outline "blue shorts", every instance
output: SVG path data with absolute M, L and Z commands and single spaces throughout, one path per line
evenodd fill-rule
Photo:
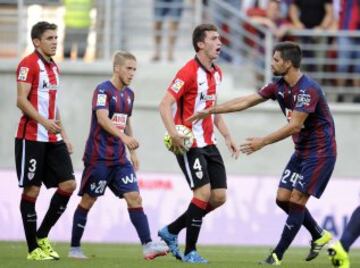
M 154 11 L 155 21 L 163 21 L 166 16 L 168 16 L 170 20 L 175 21 L 179 21 L 183 11 L 183 0 L 155 0 L 154 3 Z
M 139 192 L 136 175 L 134 171 L 133 167 L 129 161 L 128 161 L 123 165 L 108 166 L 104 163 L 97 163 L 93 165 L 86 165 L 83 172 L 81 184 L 79 194 L 81 196 L 86 193 L 93 197 L 103 196 L 107 187 L 108 186 L 115 195 L 122 198 L 124 193 L 131 192 Z
M 330 178 L 334 169 L 336 157 L 314 158 L 305 159 L 299 158 L 294 154 L 293 154 L 286 167 L 282 175 L 279 185 L 280 188 L 285 188 L 291 190 L 296 189 L 301 192 L 306 193 L 315 197 L 319 199 L 327 185 Z

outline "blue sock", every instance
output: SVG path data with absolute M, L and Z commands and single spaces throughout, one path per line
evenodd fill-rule
M 295 237 L 303 223 L 304 220 L 305 208 L 304 206 L 289 202 L 289 212 L 287 220 L 285 224 L 281 238 L 278 244 L 274 250 L 277 256 L 280 260 L 282 259 L 285 252 Z
M 143 245 L 148 243 L 152 241 L 150 234 L 149 224 L 147 218 L 146 214 L 145 216 L 142 206 L 138 208 L 128 208 L 129 215 L 132 223 L 134 226 L 136 230 L 140 240 Z
M 85 209 L 80 206 L 79 205 L 75 211 L 73 219 L 72 235 L 71 242 L 71 247 L 80 247 L 80 241 L 83 235 L 87 219 L 88 210 Z
M 350 219 L 350 220 L 345 229 L 340 240 L 341 243 L 344 249 L 348 252 L 351 246 L 354 242 L 360 235 L 360 206 L 354 210 L 354 211 Z
M 312 216 L 307 208 L 305 206 L 304 211 L 304 218 L 303 225 L 310 233 L 312 237 L 313 242 L 314 241 L 318 239 L 322 236 L 322 232 L 323 230 L 317 223 Z M 276 204 L 283 210 L 288 214 L 289 212 L 289 201 L 283 201 L 276 199 Z

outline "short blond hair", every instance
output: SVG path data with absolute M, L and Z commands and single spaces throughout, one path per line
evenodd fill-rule
M 114 69 L 116 65 L 120 65 L 120 66 L 124 64 L 125 60 L 132 60 L 136 61 L 136 57 L 132 54 L 130 52 L 122 51 L 116 51 L 113 56 L 113 69 Z

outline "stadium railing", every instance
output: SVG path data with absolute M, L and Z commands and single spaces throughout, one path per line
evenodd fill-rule
M 337 40 L 342 37 L 360 38 L 360 31 L 334 31 L 290 30 L 285 38 L 298 42 L 301 46 L 304 52 L 302 63 L 302 67 L 308 74 L 319 82 L 326 93 L 330 101 L 337 101 L 341 99 L 344 101 L 359 101 L 360 92 L 360 88 L 355 87 L 352 82 L 355 80 L 360 80 L 360 73 L 355 72 L 355 65 L 360 65 L 358 58 L 354 57 L 347 59 L 340 59 L 336 56 L 342 51 L 360 52 L 360 47 L 355 45 L 341 46 L 337 45 Z M 218 0 L 209 1 L 208 12 L 213 21 L 219 28 L 223 41 L 223 59 L 236 65 L 247 65 L 257 77 L 258 82 L 258 86 L 272 81 L 273 77 L 270 66 L 271 66 L 272 52 L 274 45 L 277 41 L 275 36 L 263 26 L 253 23 L 250 18 L 229 4 L 224 1 Z M 337 71 L 340 65 L 352 66 L 353 70 L 342 72 Z M 343 84 L 339 85 L 339 80 L 344 80 Z M 308 40 L 318 40 L 316 41 L 306 41 Z

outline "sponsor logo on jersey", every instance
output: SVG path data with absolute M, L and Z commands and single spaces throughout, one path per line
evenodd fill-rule
M 200 101 L 214 101 L 216 100 L 216 96 L 215 94 L 209 95 L 207 95 L 203 92 L 201 92 L 200 95 Z
M 29 68 L 27 67 L 21 67 L 19 71 L 18 80 L 22 81 L 26 81 L 27 79 L 28 74 L 29 70 Z
M 127 118 L 127 114 L 118 113 L 114 113 L 111 119 L 111 120 L 116 127 L 123 131 L 125 131 L 124 130 L 126 126 Z
M 297 98 L 296 107 L 300 107 L 309 106 L 311 101 L 311 96 L 309 94 L 303 93 L 301 93 L 297 95 Z
M 97 104 L 95 105 L 100 106 L 105 106 L 106 104 L 107 95 L 105 94 L 98 94 L 97 97 Z
M 178 78 L 177 77 L 171 87 L 171 89 L 176 93 L 178 93 L 181 89 L 183 86 L 185 82 L 182 80 Z

